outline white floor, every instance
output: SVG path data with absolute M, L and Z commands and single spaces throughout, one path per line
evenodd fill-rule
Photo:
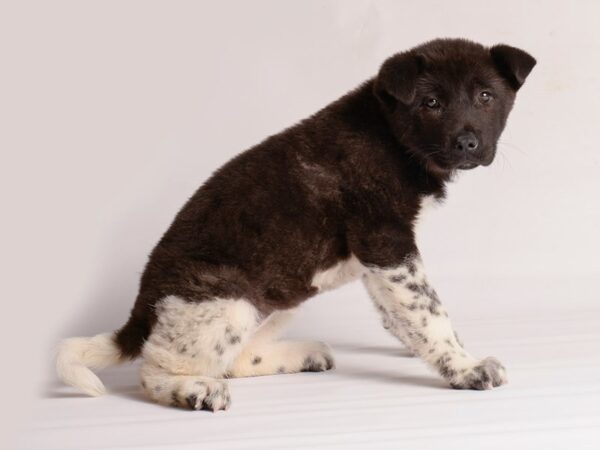
M 97 399 L 82 397 L 69 388 L 51 385 L 36 407 L 36 416 L 21 440 L 22 447 L 33 449 L 219 449 L 348 448 L 471 449 L 600 449 L 600 309 L 521 308 L 516 300 L 505 308 L 498 302 L 464 312 L 454 303 L 450 309 L 456 328 L 472 353 L 481 356 L 494 355 L 508 367 L 510 383 L 500 389 L 484 392 L 451 390 L 419 361 L 409 357 L 401 347 L 378 326 L 374 312 L 367 301 L 338 297 L 312 301 L 303 319 L 297 321 L 290 332 L 295 337 L 312 337 L 327 341 L 335 352 L 337 367 L 333 372 L 274 376 L 231 381 L 233 404 L 229 411 L 217 413 L 182 411 L 148 403 L 138 389 L 135 365 L 107 370 L 101 376 L 112 393 Z M 326 322 L 312 322 L 308 319 L 321 309 L 336 314 L 337 319 Z M 354 297 L 358 291 L 354 287 L 341 292 Z

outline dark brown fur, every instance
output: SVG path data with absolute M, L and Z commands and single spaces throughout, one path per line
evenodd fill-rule
M 307 119 L 241 154 L 217 171 L 187 202 L 151 254 L 141 280 L 140 291 L 128 323 L 115 336 L 124 357 L 137 356 L 156 319 L 153 305 L 166 295 L 176 295 L 193 302 L 206 301 L 216 297 L 244 298 L 251 301 L 264 316 L 275 310 L 294 307 L 317 292 L 310 284 L 314 274 L 353 254 L 364 264 L 384 267 L 398 264 L 408 254 L 416 252 L 412 226 L 423 195 L 444 196 L 444 186 L 457 168 L 450 163 L 452 150 L 429 158 L 426 152 L 433 145 L 440 150 L 464 125 L 465 117 L 448 112 L 443 121 L 422 108 L 422 97 L 429 92 L 444 90 L 448 103 L 454 91 L 468 92 L 471 85 L 491 83 L 498 94 L 497 108 L 485 119 L 469 109 L 469 127 L 479 130 L 490 152 L 503 128 L 516 91 L 533 65 L 517 58 L 533 58 L 517 49 L 496 51 L 463 40 L 437 40 L 391 58 L 383 65 L 379 75 Z M 466 109 L 456 108 L 464 116 Z

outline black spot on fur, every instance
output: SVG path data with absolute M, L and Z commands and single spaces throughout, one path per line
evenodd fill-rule
M 423 343 L 428 343 L 428 339 L 424 334 L 420 332 L 416 332 L 415 334 L 419 340 Z
M 313 357 L 307 356 L 303 362 L 303 365 L 301 370 L 305 372 L 317 372 L 322 371 L 324 370 L 324 366 L 320 363 L 312 358 Z
M 475 367 L 471 376 L 467 379 L 465 384 L 472 389 L 481 390 L 485 389 L 485 388 L 492 380 L 491 375 L 481 367 Z
M 214 348 L 216 353 L 219 355 L 223 355 L 224 353 L 224 349 L 222 345 L 218 343 L 219 344 L 216 344 Z
M 194 410 L 198 407 L 196 406 L 197 402 L 197 395 L 193 394 L 190 395 L 186 397 L 186 402 L 189 408 Z
M 286 370 L 284 366 L 280 366 L 277 370 L 277 373 L 279 374 L 283 374 L 287 371 Z
M 301 371 L 306 372 L 319 372 L 332 369 L 334 366 L 334 362 L 332 358 L 328 355 L 324 354 L 324 362 L 319 361 L 308 355 L 303 362 Z
M 450 364 L 451 363 L 451 359 L 448 353 L 445 353 L 441 356 L 440 356 L 436 362 L 436 365 L 440 374 L 446 379 L 450 379 L 455 378 L 457 374 L 456 370 L 453 369 Z
M 464 378 L 457 387 L 459 388 L 481 390 L 501 385 L 503 381 L 501 373 L 504 370 L 501 364 L 496 360 L 492 358 L 487 358 L 479 363 L 479 364 L 469 371 L 465 372 L 466 374 Z
M 406 262 L 406 267 L 410 275 L 412 276 L 416 275 L 417 269 L 416 264 L 411 260 L 410 260 Z
M 326 370 L 329 370 L 333 368 L 334 366 L 334 362 L 332 358 L 329 355 L 325 355 L 325 361 L 326 365 L 325 366 Z
M 413 282 L 405 284 L 405 287 L 410 290 L 417 293 L 421 293 L 422 291 L 421 287 L 417 284 Z
M 404 275 L 394 275 L 389 278 L 391 282 L 396 283 L 403 283 L 406 279 L 407 277 Z
M 262 358 L 259 356 L 255 356 L 252 360 L 252 364 L 255 365 L 257 365 L 261 363 L 262 362 Z
M 440 312 L 439 309 L 438 304 L 431 302 L 428 307 L 429 313 L 435 316 L 440 316 Z
M 231 336 L 229 339 L 229 343 L 233 345 L 239 343 L 241 340 L 240 336 L 234 335 L 236 336 Z

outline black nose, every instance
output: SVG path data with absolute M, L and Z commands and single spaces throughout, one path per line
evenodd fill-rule
M 474 133 L 470 132 L 461 135 L 456 139 L 455 148 L 461 151 L 473 151 L 477 149 L 479 144 L 478 140 Z

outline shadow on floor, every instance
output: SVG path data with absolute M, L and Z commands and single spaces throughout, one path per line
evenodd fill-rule
M 361 366 L 351 366 L 346 365 L 335 369 L 335 375 L 342 378 L 347 378 L 365 380 L 370 380 L 383 383 L 398 385 L 408 385 L 447 390 L 450 388 L 446 382 L 440 378 L 435 376 L 404 376 L 399 373 L 374 370 Z
M 366 353 L 377 354 L 395 357 L 412 357 L 414 356 L 408 349 L 397 346 L 372 346 L 357 344 L 342 342 L 329 342 L 330 347 L 335 351 L 339 351 L 353 353 Z
M 438 389 L 449 389 L 448 384 L 443 380 L 435 375 L 429 376 L 403 376 L 395 372 L 386 372 L 385 369 L 378 370 L 363 366 L 349 366 L 345 363 L 342 367 L 338 367 L 335 371 L 335 375 L 347 378 L 364 379 L 374 380 L 379 382 L 427 387 Z M 330 342 L 330 346 L 335 351 L 358 354 L 370 354 L 387 356 L 397 358 L 414 358 L 414 355 L 408 349 L 396 346 L 366 345 L 344 342 Z

